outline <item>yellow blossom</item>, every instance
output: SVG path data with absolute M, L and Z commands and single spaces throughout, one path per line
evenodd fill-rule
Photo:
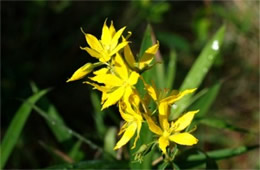
M 114 148 L 115 150 L 120 148 L 128 142 L 134 135 L 136 132 L 136 135 L 133 146 L 130 148 L 132 149 L 136 147 L 136 143 L 139 138 L 140 134 L 141 127 L 142 125 L 143 119 L 139 110 L 139 105 L 140 101 L 139 97 L 136 93 L 136 91 L 133 91 L 133 94 L 130 95 L 130 97 L 127 96 L 123 98 L 124 99 L 119 102 L 119 109 L 121 116 L 125 121 L 125 122 L 121 129 L 120 130 L 119 134 L 120 136 L 123 132 L 124 133 L 120 140 L 119 140 Z
M 160 137 L 158 139 L 159 147 L 165 155 L 166 153 L 166 147 L 169 146 L 170 142 L 174 142 L 181 145 L 186 145 L 190 146 L 195 144 L 199 141 L 195 137 L 188 132 L 180 132 L 182 131 L 188 126 L 189 126 L 194 116 L 197 112 L 199 112 L 197 109 L 196 111 L 192 111 L 188 112 L 182 116 L 174 122 L 169 123 L 168 121 L 168 117 L 167 117 L 163 115 L 168 115 L 168 113 L 160 113 L 159 116 L 159 127 L 150 116 L 146 114 L 144 116 L 146 119 L 150 130 L 154 133 Z
M 97 84 L 88 82 L 86 83 L 90 84 L 102 92 L 102 110 L 116 103 L 126 94 L 131 94 L 135 84 L 137 83 L 139 77 L 138 73 L 129 69 L 124 61 L 121 56 L 117 53 L 114 59 L 112 61 L 112 69 L 104 68 L 94 72 L 95 76 L 90 78 L 92 80 L 101 84 L 104 84 L 104 86 L 101 86 Z
M 152 86 L 148 84 L 142 79 L 143 81 L 147 92 L 153 100 L 157 103 L 158 109 L 160 114 L 164 114 L 169 113 L 168 111 L 170 106 L 174 104 L 174 103 L 182 98 L 186 95 L 192 93 L 196 90 L 196 88 L 192 89 L 185 90 L 181 92 L 178 92 L 175 90 L 172 91 L 169 96 L 165 97 L 165 93 L 164 95 L 161 91 L 157 90 L 154 83 L 153 84 Z M 167 117 L 168 117 L 168 115 L 164 115 Z
M 136 61 L 134 55 L 133 55 L 129 45 L 127 44 L 124 48 L 124 53 L 125 59 L 130 67 L 134 70 L 141 71 L 149 66 L 153 60 L 154 56 L 156 53 L 159 47 L 159 42 L 156 43 L 156 44 L 150 47 L 145 51 L 143 55 L 138 62 Z
M 87 51 L 91 56 L 96 58 L 100 60 L 99 61 L 104 63 L 109 61 L 113 55 L 114 55 L 120 50 L 128 44 L 128 42 L 127 41 L 123 41 L 120 43 L 118 43 L 118 41 L 126 27 L 121 28 L 121 29 L 116 32 L 112 21 L 110 27 L 107 26 L 106 22 L 105 20 L 102 30 L 101 40 L 99 40 L 94 36 L 90 34 L 87 34 L 82 31 L 83 32 L 85 36 L 85 38 L 89 46 L 90 47 L 81 47 L 81 49 Z

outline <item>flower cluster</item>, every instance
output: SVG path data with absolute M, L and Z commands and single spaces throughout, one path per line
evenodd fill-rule
M 118 149 L 125 145 L 135 134 L 135 139 L 132 148 L 135 148 L 137 140 L 139 139 L 141 128 L 144 121 L 146 121 L 149 127 L 150 131 L 154 133 L 157 137 L 156 139 L 159 147 L 165 155 L 167 153 L 166 149 L 170 144 L 172 142 L 182 145 L 193 145 L 199 141 L 187 131 L 183 132 L 190 124 L 194 116 L 199 111 L 191 111 L 186 113 L 175 121 L 168 121 L 171 106 L 182 97 L 195 91 L 197 89 L 190 89 L 180 92 L 173 91 L 169 93 L 166 91 L 160 91 L 153 85 L 148 84 L 140 74 L 151 67 L 156 53 L 159 47 L 159 42 L 158 42 L 146 50 L 143 55 L 137 60 L 130 48 L 128 39 L 131 35 L 131 31 L 126 38 L 122 35 L 126 27 L 121 28 L 117 32 L 112 21 L 109 27 L 108 27 L 105 20 L 102 30 L 101 40 L 94 36 L 83 31 L 87 42 L 89 46 L 85 47 L 81 47 L 81 49 L 86 51 L 89 55 L 99 60 L 95 63 L 88 63 L 79 68 L 71 77 L 67 82 L 78 80 L 83 78 L 91 74 L 84 83 L 91 85 L 95 89 L 99 90 L 102 94 L 101 105 L 102 103 L 102 110 L 116 104 L 118 106 L 120 115 L 125 122 L 119 131 L 119 135 L 122 135 L 121 139 L 118 141 L 114 149 Z M 136 87 L 138 80 L 139 80 L 143 83 L 147 94 L 145 99 L 141 97 Z M 148 101 L 153 101 L 156 106 L 156 110 L 152 110 L 147 106 L 149 105 Z

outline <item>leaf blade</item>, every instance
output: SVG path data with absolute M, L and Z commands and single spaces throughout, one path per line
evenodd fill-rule
M 24 102 L 20 107 L 15 114 L 15 115 L 11 122 L 3 139 L 2 142 L 0 150 L 1 150 L 1 168 L 3 168 L 15 145 L 18 139 L 27 120 L 31 112 L 32 108 L 33 107 L 29 106 Z M 48 89 L 44 89 L 33 95 L 26 100 L 26 102 L 35 103 L 50 90 Z

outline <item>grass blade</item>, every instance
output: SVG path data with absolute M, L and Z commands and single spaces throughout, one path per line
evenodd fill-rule
M 44 104 L 44 106 L 47 106 L 46 113 L 53 119 L 60 124 L 66 125 L 63 119 L 60 115 L 58 111 L 54 105 L 50 103 L 47 97 L 43 97 L 42 100 L 42 102 L 38 104 Z M 47 121 L 47 123 L 49 127 L 54 135 L 56 137 L 57 141 L 61 143 L 66 141 L 70 139 L 72 136 L 71 134 L 67 133 L 68 132 L 58 126 L 55 126 L 54 122 L 51 122 Z M 34 82 L 31 82 L 31 87 L 33 92 L 36 93 L 40 90 L 39 89 Z
M 175 163 L 176 163 L 181 167 L 179 168 L 186 169 L 191 168 L 202 164 L 206 162 L 207 158 L 207 155 L 210 159 L 215 160 L 221 160 L 237 156 L 245 153 L 255 149 L 259 148 L 259 145 L 256 145 L 252 146 L 241 146 L 236 148 L 230 149 L 223 149 L 212 151 L 206 152 L 206 155 L 196 151 L 199 149 L 193 148 L 184 152 L 176 158 Z
M 173 87 L 175 77 L 176 69 L 176 65 L 177 59 L 175 51 L 171 50 L 170 55 L 170 57 L 167 69 L 166 76 L 167 74 L 166 83 L 166 88 L 167 88 L 171 90 Z
M 200 110 L 196 117 L 201 117 L 205 116 L 208 111 L 215 100 L 218 94 L 221 87 L 222 83 L 218 82 L 213 87 L 209 88 L 207 92 L 190 107 L 189 106 L 189 110 Z
M 237 127 L 231 124 L 224 120 L 216 118 L 212 118 L 213 117 L 209 118 L 203 118 L 196 120 L 196 122 L 212 127 L 220 129 L 226 129 L 239 132 L 244 133 L 249 133 L 254 134 L 254 133 L 246 129 Z
M 116 151 L 113 149 L 116 143 L 116 139 L 117 131 L 115 127 L 110 127 L 107 131 L 105 135 L 104 142 L 104 150 L 108 153 L 115 158 L 116 156 Z M 108 158 L 110 158 L 109 156 Z
M 54 122 L 51 122 L 47 121 L 47 123 L 49 127 L 58 141 L 59 142 L 64 142 L 70 139 L 73 136 L 69 133 L 67 133 L 67 131 L 59 126 L 55 126 L 55 123 L 56 122 L 59 122 L 57 123 L 64 125 L 65 127 L 65 123 L 63 119 L 58 112 L 55 106 L 49 103 L 48 104 L 48 109 L 46 113 L 48 113 L 49 116 L 52 117 L 53 121 L 54 120 L 56 121 Z
M 185 78 L 180 88 L 180 91 L 187 89 L 194 88 L 198 88 L 211 67 L 217 55 L 218 54 L 223 42 L 225 30 L 225 26 L 222 26 L 204 48 L 199 56 L 196 60 L 189 72 Z M 176 103 L 178 107 L 176 108 L 174 117 L 177 117 L 184 111 L 189 103 L 189 102 L 191 95 L 186 95 L 183 99 Z
M 82 141 L 80 140 L 78 140 L 73 146 L 70 151 L 68 155 L 75 161 L 77 162 L 78 161 L 82 160 L 84 156 L 84 153 L 81 149 Z
M 102 151 L 102 148 L 97 145 L 91 141 L 87 139 L 78 133 L 66 126 L 67 125 L 61 124 L 48 115 L 47 113 L 35 105 L 29 102 L 25 102 L 25 104 L 31 106 L 37 113 L 48 121 L 53 123 L 56 126 L 60 126 L 60 128 L 62 128 L 68 132 L 66 133 L 70 133 L 73 136 L 85 143 L 89 145 L 92 149 L 97 149 L 101 151 Z
M 100 103 L 101 103 L 100 99 L 97 93 L 96 92 L 92 92 L 91 95 L 91 101 L 94 108 L 95 113 L 93 114 L 95 122 L 96 127 L 99 137 L 103 137 L 105 134 L 107 128 L 106 127 L 104 123 L 104 113 L 106 113 L 101 111 L 101 107 Z
M 15 145 L 27 120 L 31 112 L 32 108 L 32 106 L 25 103 L 23 103 L 20 107 L 15 114 L 15 115 L 11 122 L 3 139 L 2 142 L 0 150 L 1 152 L 1 168 L 3 168 Z M 33 104 L 35 103 L 50 90 L 46 89 L 44 90 L 42 90 L 28 98 L 25 102 L 29 102 Z

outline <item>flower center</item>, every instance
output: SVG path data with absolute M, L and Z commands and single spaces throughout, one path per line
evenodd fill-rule
M 164 131 L 163 134 L 164 137 L 167 138 L 171 135 L 170 134 L 168 131 Z

